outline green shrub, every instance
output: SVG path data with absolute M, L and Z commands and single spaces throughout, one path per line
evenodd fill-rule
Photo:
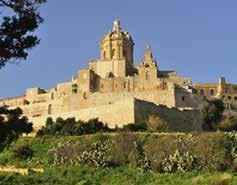
M 34 152 L 28 144 L 22 144 L 24 145 L 20 145 L 13 149 L 13 157 L 24 160 L 31 159 L 33 156 Z
M 134 142 L 136 157 L 137 167 L 141 168 L 144 172 L 148 172 L 152 170 L 151 163 L 147 156 L 145 154 L 141 144 L 137 142 Z
M 194 155 L 192 155 L 188 152 L 184 153 L 180 153 L 179 149 L 178 151 L 177 149 L 174 154 L 169 156 L 169 157 L 164 159 L 162 162 L 161 167 L 161 171 L 166 173 L 183 172 L 188 172 L 195 169 L 199 169 L 201 168 L 198 162 L 198 160 L 196 156 Z
M 108 167 L 109 165 L 108 157 L 107 155 L 111 149 L 111 142 L 108 140 L 99 140 L 91 145 L 91 147 L 87 150 L 81 153 L 82 154 L 78 156 L 78 161 L 82 164 L 87 164 L 91 165 L 95 167 Z
M 217 130 L 218 126 L 218 125 L 222 119 L 223 115 L 224 107 L 224 105 L 222 101 L 223 100 L 217 99 L 213 100 L 208 100 L 204 103 L 201 105 L 200 112 L 203 124 L 202 126 L 204 131 L 213 131 Z
M 232 161 L 231 162 L 230 151 L 229 142 L 226 138 L 224 133 L 219 132 L 217 133 L 204 133 L 182 134 L 180 133 L 176 134 L 172 133 L 166 134 L 142 134 L 141 138 L 144 144 L 144 148 L 145 152 L 151 161 L 153 171 L 157 171 L 161 168 L 161 164 L 164 159 L 169 157 L 169 156 L 174 154 L 177 149 L 181 153 L 186 153 L 188 152 L 195 156 L 199 159 L 198 161 L 200 165 L 206 170 L 211 171 L 223 171 L 231 167 Z
M 228 132 L 230 133 L 226 133 L 226 138 L 228 142 L 228 146 L 227 146 L 228 148 L 228 152 L 229 150 L 232 160 L 233 160 L 237 159 L 237 132 Z
M 227 151 L 228 151 L 227 156 L 229 156 L 228 158 L 231 162 L 233 170 L 237 171 L 237 132 L 229 132 L 225 135 L 228 145 L 226 145 Z
M 232 118 L 230 119 L 226 119 L 220 123 L 219 128 L 220 130 L 229 132 L 232 131 L 237 131 L 237 118 Z
M 200 165 L 206 170 L 211 171 L 223 171 L 227 169 L 230 164 L 229 163 L 227 155 L 228 151 L 226 147 L 228 143 L 223 133 L 202 133 L 204 134 L 199 134 L 193 137 L 193 141 L 191 142 L 191 146 L 187 146 L 188 150 L 187 148 L 186 152 L 189 151 L 198 157 Z
M 123 132 L 116 134 L 112 139 L 112 143 L 111 156 L 111 162 L 114 166 L 125 165 L 135 166 L 135 155 L 134 142 L 138 141 L 137 140 L 137 136 L 134 133 L 130 132 Z
M 73 136 L 89 134 L 94 134 L 98 132 L 106 132 L 111 131 L 107 125 L 99 121 L 98 118 L 92 119 L 86 122 L 80 120 L 76 121 L 75 118 L 69 118 L 65 119 L 59 118 L 56 119 L 56 122 L 53 122 L 52 118 L 49 117 L 46 122 L 46 125 L 42 129 L 37 132 L 37 136 L 49 135 L 56 136 Z
M 140 131 L 141 132 L 147 131 L 148 128 L 146 123 L 129 123 L 131 124 L 124 125 L 122 130 L 127 131 L 131 131 L 136 132 Z
M 233 169 L 236 173 L 237 171 L 237 160 L 236 158 L 233 162 Z
M 82 144 L 76 143 L 71 142 L 73 141 L 67 141 L 63 142 L 59 142 L 57 146 L 55 147 L 54 147 L 48 151 L 49 159 L 49 163 L 52 163 L 56 165 L 68 164 L 72 164 L 76 165 L 79 164 L 78 161 L 77 157 L 86 149 L 86 146 Z
M 105 167 L 109 166 L 110 162 L 109 154 L 110 152 L 112 143 L 107 139 L 102 139 L 104 140 L 99 140 L 90 145 L 89 144 L 85 144 L 78 142 L 67 141 L 62 143 L 59 143 L 57 147 L 52 148 L 48 153 L 49 153 L 49 157 L 50 163 L 57 165 L 69 164 L 74 165 L 83 164 L 87 164 L 91 165 L 95 167 Z

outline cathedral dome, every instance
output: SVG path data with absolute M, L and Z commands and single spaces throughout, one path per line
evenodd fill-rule
M 101 58 L 102 60 L 121 59 L 125 59 L 131 63 L 132 65 L 133 61 L 133 49 L 134 43 L 132 38 L 128 32 L 122 30 L 120 22 L 117 18 L 113 23 L 113 26 L 112 31 L 111 31 L 106 34 L 105 34 L 100 43 L 101 53 Z
M 133 42 L 132 38 L 128 32 L 122 30 L 120 21 L 121 20 L 118 19 L 114 20 L 112 31 L 111 31 L 106 34 L 105 35 L 102 40 L 103 43 L 103 40 L 112 39 L 123 39 L 128 41 L 132 41 Z

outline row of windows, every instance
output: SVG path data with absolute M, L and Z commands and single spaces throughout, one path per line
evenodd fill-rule
M 234 100 L 237 101 L 237 96 L 234 97 L 230 96 L 225 97 L 227 96 L 223 96 L 222 99 L 228 98 L 226 99 L 230 100 Z
M 115 57 L 116 50 L 114 49 L 112 49 L 111 58 L 114 59 Z M 108 58 L 108 55 L 106 51 L 104 51 L 103 54 L 103 58 L 106 59 Z M 123 56 L 126 57 L 126 50 L 123 50 Z M 121 58 L 120 52 L 118 52 L 118 57 Z M 118 51 L 119 51 L 122 49 L 119 47 Z
M 128 83 L 124 82 L 123 87 L 126 88 L 127 88 L 127 84 Z M 102 85 L 101 83 L 101 89 L 105 88 L 104 87 L 103 83 Z M 115 88 L 117 88 L 117 86 L 119 85 L 115 84 Z
M 215 90 L 214 89 L 210 89 L 210 94 L 211 96 L 215 96 Z M 200 95 L 204 96 L 205 94 L 205 93 L 204 89 L 200 89 Z

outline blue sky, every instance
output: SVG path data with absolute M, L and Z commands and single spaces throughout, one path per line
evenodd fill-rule
M 37 32 L 41 40 L 41 44 L 32 50 L 28 59 L 22 62 L 18 65 L 8 65 L 0 71 L 0 98 L 15 96 L 24 94 L 26 88 L 32 87 L 53 88 L 57 83 L 66 81 L 70 79 L 72 75 L 76 75 L 79 68 L 87 67 L 87 60 L 99 58 L 99 42 L 103 35 L 111 29 L 113 20 L 118 17 L 121 20 L 122 28 L 131 34 L 135 43 L 135 63 L 139 63 L 143 55 L 147 43 L 151 44 L 154 57 L 157 59 L 160 70 L 176 70 L 181 76 L 191 76 L 194 82 L 217 82 L 220 76 L 225 76 L 228 82 L 237 83 L 237 77 L 236 73 L 237 65 L 237 1 L 235 0 L 163 0 L 119 0 L 115 1 L 107 0 L 74 0 L 70 1 L 48 0 L 49 1 L 41 10 L 42 15 L 45 19 L 44 23 Z

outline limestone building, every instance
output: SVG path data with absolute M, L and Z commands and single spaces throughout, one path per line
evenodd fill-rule
M 200 96 L 204 96 L 210 99 L 216 98 L 221 99 L 222 99 L 225 105 L 228 109 L 233 109 L 233 110 L 237 109 L 237 84 L 233 84 L 227 83 L 224 77 L 220 77 L 219 82 L 217 83 L 197 83 L 193 85 L 193 87 Z
M 79 119 L 86 120 L 97 117 L 112 127 L 116 126 L 121 126 L 125 124 L 146 121 L 151 113 L 168 120 L 170 129 L 181 130 L 201 130 L 201 124 L 198 107 L 202 99 L 200 95 L 218 95 L 219 98 L 225 96 L 220 92 L 227 92 L 226 87 L 230 93 L 234 92 L 235 86 L 229 86 L 222 78 L 219 84 L 210 84 L 207 89 L 205 85 L 197 84 L 193 86 L 190 78 L 181 77 L 174 71 L 162 71 L 159 67 L 159 63 L 153 56 L 150 45 L 145 49 L 144 56 L 139 65 L 134 65 L 134 60 L 133 56 L 134 48 L 134 42 L 130 34 L 122 29 L 119 20 L 114 20 L 112 31 L 104 35 L 100 43 L 100 58 L 96 60 L 92 60 L 88 62 L 88 69 L 79 69 L 77 77 L 67 82 L 58 84 L 52 89 L 31 88 L 26 90 L 26 92 L 23 96 L 0 100 L 0 106 L 6 105 L 11 108 L 20 107 L 36 128 L 44 125 L 47 117 L 51 117 L 55 119 L 59 117 L 67 118 L 72 117 Z M 233 100 L 237 99 L 234 95 Z

